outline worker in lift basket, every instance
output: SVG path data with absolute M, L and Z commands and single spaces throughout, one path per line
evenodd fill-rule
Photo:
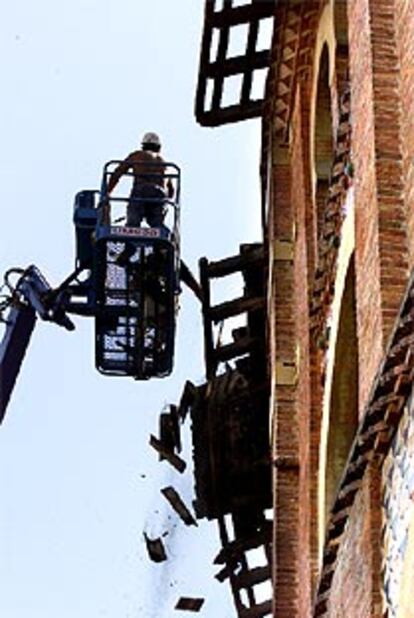
M 165 199 L 173 197 L 174 191 L 171 179 L 165 179 L 165 162 L 160 154 L 161 144 L 159 136 L 152 132 L 146 132 L 142 139 L 142 149 L 133 152 L 126 157 L 113 172 L 108 183 L 107 191 L 108 195 L 112 192 L 122 175 L 132 170 L 134 178 L 127 211 L 127 226 L 139 227 L 144 217 L 150 227 L 162 227 L 165 215 Z

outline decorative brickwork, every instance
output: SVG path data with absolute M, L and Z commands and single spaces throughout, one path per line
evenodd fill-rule
M 407 538 L 411 538 L 414 556 L 414 507 L 409 467 L 414 456 L 414 405 L 403 413 L 414 384 L 414 275 L 407 286 L 409 271 L 414 265 L 414 0 L 279 0 L 274 3 L 275 27 L 263 108 L 261 173 L 264 198 L 262 208 L 265 245 L 268 249 L 267 338 L 272 443 L 274 524 L 273 547 L 274 616 L 281 618 L 309 618 L 312 614 L 329 618 L 403 618 L 398 606 L 401 588 L 406 588 L 404 606 L 408 607 L 411 577 L 401 573 Z M 352 431 L 338 437 L 329 421 L 347 424 L 346 407 L 353 407 L 356 435 L 346 458 Z M 323 523 L 317 495 L 333 497 L 322 555 Z M 351 292 L 348 288 L 347 319 L 341 320 L 346 302 L 341 288 L 353 247 Z M 345 356 L 349 377 L 337 377 Z M 354 218 L 344 216 L 349 207 Z
M 309 0 L 305 2 L 298 2 L 294 0 L 286 0 L 278 4 L 275 15 L 275 29 L 272 62 L 268 81 L 267 94 L 264 114 L 267 125 L 282 142 L 286 142 L 288 137 L 287 133 L 292 115 L 297 83 L 306 73 L 309 77 L 309 71 L 312 65 L 312 59 L 318 16 L 325 0 Z
M 287 2 L 280 5 L 275 38 L 281 37 L 283 49 L 277 50 L 268 85 L 268 93 L 274 88 L 274 96 L 268 95 L 267 113 L 264 119 L 265 134 L 264 148 L 271 133 L 273 170 L 268 232 L 270 251 L 270 328 L 271 370 L 278 363 L 296 367 L 297 383 L 290 386 L 275 383 L 276 400 L 272 400 L 272 409 L 275 415 L 273 441 L 275 458 L 300 460 L 299 470 L 275 468 L 275 509 L 279 514 L 275 524 L 275 556 L 284 555 L 283 561 L 278 561 L 274 570 L 275 594 L 275 616 L 305 616 L 309 614 L 309 595 L 317 569 L 317 476 L 319 453 L 318 443 L 321 408 L 321 392 L 317 393 L 320 382 L 321 352 L 310 340 L 308 319 L 310 290 L 307 284 L 313 282 L 316 257 L 316 211 L 308 205 L 312 203 L 312 186 L 309 166 L 310 138 L 309 134 L 314 58 L 318 18 L 324 2 L 300 3 Z M 342 183 L 341 199 L 343 200 L 349 182 L 347 165 L 337 165 L 345 161 L 343 153 L 338 153 L 333 174 L 333 183 Z M 294 258 L 291 263 L 274 259 L 273 246 L 283 240 L 295 243 Z M 328 215 L 328 223 L 332 228 L 332 209 Z M 349 124 L 347 137 L 340 139 L 342 148 L 349 135 Z M 290 126 L 291 143 L 286 144 Z M 299 577 L 302 584 L 299 590 L 296 583 Z M 349 99 L 346 114 L 349 121 Z M 321 217 L 325 221 L 325 214 L 321 208 Z M 344 124 L 339 130 L 344 134 Z
M 307 501 L 303 500 L 300 496 L 309 496 L 310 488 L 310 468 L 309 455 L 310 433 L 309 429 L 310 421 L 310 372 L 308 351 L 309 347 L 309 322 L 307 314 L 308 306 L 307 271 L 307 249 L 305 183 L 303 178 L 296 176 L 292 188 L 292 204 L 295 210 L 296 240 L 294 270 L 294 283 L 296 294 L 296 329 L 297 345 L 296 360 L 298 368 L 297 401 L 297 414 L 299 445 L 298 455 L 300 464 L 299 477 L 298 552 L 298 577 L 302 584 L 299 590 L 298 616 L 306 616 L 310 610 L 311 597 L 310 556 L 309 540 L 310 532 L 310 515 Z M 301 124 L 299 117 L 295 123 L 296 131 L 292 141 L 292 157 L 303 161 Z M 295 113 L 299 116 L 302 111 L 298 103 Z M 299 163 L 294 168 L 300 170 Z
M 412 206 L 414 202 L 414 167 L 413 163 L 414 155 L 414 74 L 413 70 L 414 56 L 414 0 L 395 1 L 394 11 L 396 27 L 396 38 L 399 64 L 400 68 L 400 78 L 401 98 L 400 107 L 402 114 L 402 140 L 403 170 L 405 186 L 405 205 L 408 222 L 408 238 L 410 267 L 414 266 L 414 210 Z
M 332 581 L 331 588 L 319 605 L 319 612 L 326 606 L 326 613 L 316 614 L 329 616 L 329 618 L 382 618 L 382 613 L 381 605 L 375 608 L 373 601 L 374 594 L 372 573 L 374 569 L 374 565 L 378 558 L 372 544 L 372 531 L 377 531 L 380 524 L 377 520 L 380 513 L 378 504 L 379 474 L 376 465 L 370 465 L 356 498 L 349 521 L 349 525 L 343 535 L 338 557 L 338 566 Z M 376 590 L 375 596 L 379 595 Z
M 375 525 L 369 528 L 369 543 L 370 551 L 362 554 L 362 559 L 374 563 L 365 571 L 367 578 L 361 580 L 361 574 L 355 571 L 348 584 L 356 590 L 360 588 L 370 589 L 371 613 L 362 613 L 358 615 L 369 617 L 375 615 L 374 610 L 380 602 L 378 580 L 380 569 L 378 551 L 380 536 L 379 493 L 379 480 L 373 488 L 372 502 L 362 509 L 362 513 L 356 510 L 355 499 L 366 482 L 366 472 L 370 467 L 375 458 L 375 466 L 380 465 L 390 445 L 403 413 L 405 403 L 411 392 L 414 374 L 414 349 L 413 344 L 414 312 L 414 274 L 411 279 L 383 360 L 379 368 L 364 415 L 355 438 L 331 513 L 331 518 L 328 526 L 323 561 L 315 607 L 315 616 L 330 616 L 330 597 L 332 582 L 336 576 L 336 586 L 341 590 L 347 577 L 348 554 L 341 548 L 345 538 L 350 543 L 357 543 L 360 532 L 354 530 L 355 522 L 360 520 L 360 526 L 364 526 L 373 518 Z M 337 573 L 342 574 L 339 581 Z
M 298 95 L 295 116 L 295 131 L 290 149 L 286 149 L 284 161 L 273 167 L 273 198 L 278 207 L 277 216 L 273 208 L 269 226 L 271 288 L 269 313 L 270 319 L 270 331 L 274 333 L 275 352 L 270 361 L 278 400 L 272 400 L 272 410 L 274 415 L 273 432 L 274 484 L 278 489 L 275 493 L 274 507 L 278 514 L 274 532 L 275 556 L 283 555 L 285 560 L 276 562 L 274 571 L 275 599 L 274 615 L 289 617 L 308 615 L 310 610 L 309 512 L 308 501 L 300 498 L 309 495 L 309 418 L 310 398 L 309 375 L 309 338 L 308 309 L 305 192 L 304 194 L 302 136 L 300 99 Z M 281 368 L 292 376 L 291 380 L 282 379 Z M 293 246 L 295 251 L 281 251 L 281 246 Z M 297 586 L 298 577 L 302 583 L 301 588 Z M 292 169 L 296 170 L 295 178 L 291 174 Z
M 330 185 L 328 189 L 319 232 L 318 253 L 318 266 L 312 279 L 310 315 L 310 325 L 311 339 L 310 343 L 312 402 L 310 424 L 311 492 L 310 512 L 311 516 L 311 551 L 314 574 L 317 569 L 318 543 L 318 473 L 319 469 L 323 389 L 325 378 L 325 370 L 329 333 L 329 318 L 335 291 L 335 281 L 342 226 L 346 215 L 348 189 L 352 182 L 352 168 L 350 158 L 350 147 L 351 131 L 349 90 L 346 90 L 341 99 L 335 151 L 332 168 Z
M 347 192 L 352 182 L 352 169 L 350 149 L 351 139 L 351 127 L 350 114 L 351 102 L 348 88 L 341 99 L 338 131 L 329 189 L 320 230 L 320 234 L 318 246 L 319 258 L 313 288 L 311 311 L 311 327 L 312 335 L 319 348 L 326 349 L 328 336 L 327 329 L 327 323 L 334 293 L 334 284 L 337 265 L 337 257 L 341 239 L 341 229 L 345 214 Z
M 288 143 L 288 133 L 295 100 L 297 82 L 309 80 L 312 70 L 313 52 L 319 13 L 326 0 L 308 0 L 304 2 L 298 2 L 294 0 L 285 0 L 276 4 L 275 17 L 275 30 L 273 40 L 272 59 L 266 86 L 266 94 L 263 112 L 262 145 L 262 175 L 266 184 L 266 163 L 271 152 L 272 145 Z
M 292 502 L 300 485 L 297 476 L 282 477 L 279 471 L 275 474 L 275 508 L 285 507 L 291 523 L 290 530 L 280 524 L 281 537 L 275 529 L 276 562 L 275 567 L 275 593 L 277 599 L 282 581 L 291 602 L 290 612 L 297 611 L 300 595 L 287 574 L 300 572 L 295 543 L 297 538 L 306 552 L 301 535 L 294 530 L 299 521 L 309 521 L 311 570 L 316 568 L 315 526 L 316 479 L 319 463 L 320 420 L 325 356 L 329 340 L 329 322 L 334 294 L 338 255 L 347 194 L 350 184 L 355 184 L 356 220 L 356 293 L 360 394 L 359 405 L 361 414 L 399 306 L 407 279 L 408 265 L 403 157 L 405 144 L 402 134 L 398 53 L 406 54 L 407 45 L 398 51 L 396 46 L 394 4 L 390 1 L 351 0 L 347 3 L 349 22 L 344 23 L 344 3 L 338 3 L 340 47 L 337 51 L 337 72 L 330 84 L 333 101 L 340 101 L 339 114 L 333 113 L 333 126 L 337 131 L 328 196 L 326 203 L 318 193 L 318 216 L 306 209 L 304 230 L 296 195 L 309 202 L 309 160 L 305 154 L 310 145 L 309 132 L 310 89 L 302 77 L 306 74 L 309 83 L 315 66 L 313 57 L 322 5 L 296 2 L 289 24 L 280 17 L 275 35 L 274 61 L 269 78 L 264 123 L 264 152 L 273 143 L 273 205 L 269 213 L 269 243 L 282 235 L 295 240 L 296 249 L 291 271 L 287 264 L 272 266 L 271 321 L 271 349 L 277 358 L 296 364 L 295 345 L 300 331 L 293 315 L 304 315 L 295 271 L 301 239 L 305 238 L 306 256 L 302 272 L 311 284 L 310 333 L 307 350 L 300 346 L 310 361 L 300 366 L 309 373 L 306 379 L 298 368 L 298 383 L 289 389 L 275 384 L 273 406 L 277 400 L 274 440 L 275 453 L 285 448 L 290 458 L 299 452 L 300 474 L 304 474 L 309 462 L 309 505 L 307 510 L 302 493 L 299 509 L 304 515 L 300 516 Z M 346 494 L 346 518 L 351 517 L 346 532 L 342 524 L 343 511 L 335 511 L 327 560 L 329 572 L 323 571 L 320 582 L 323 591 L 318 611 L 334 616 L 381 616 L 380 587 L 380 518 L 379 469 L 372 463 L 368 475 Z M 309 451 L 301 441 L 305 435 L 298 422 L 298 405 L 309 424 Z M 337 88 L 342 87 L 347 76 L 347 42 L 348 38 L 351 57 L 350 87 L 341 98 Z M 310 386 L 308 416 L 300 389 L 307 379 Z M 303 40 L 297 18 L 307 11 L 309 20 Z M 313 269 L 314 246 L 312 236 L 318 221 L 317 268 Z M 279 15 L 286 15 L 292 4 L 282 2 Z M 284 442 L 289 415 L 292 440 Z M 369 458 L 362 457 L 351 476 L 363 465 L 368 465 Z M 356 505 L 352 506 L 358 487 L 364 487 Z M 332 553 L 341 532 L 341 551 Z M 291 63 L 281 71 L 283 53 Z M 289 606 L 280 604 L 280 615 L 286 615 Z M 293 220 L 296 225 L 294 235 L 290 232 Z M 289 44 L 286 50 L 284 35 L 288 36 Z M 327 603 L 331 593 L 336 602 Z M 349 25 L 349 37 L 343 29 Z M 352 100 L 352 135 L 350 113 Z M 347 598 L 353 600 L 347 608 Z M 360 582 L 354 577 L 358 571 Z
M 276 559 L 273 571 L 274 586 L 276 591 L 274 613 L 285 618 L 299 616 L 297 578 L 299 554 L 299 504 L 300 500 L 299 439 L 297 400 L 297 372 L 295 305 L 294 289 L 295 285 L 293 260 L 279 260 L 276 255 L 271 264 L 271 319 L 275 336 L 275 356 L 271 360 L 271 373 L 276 381 L 277 401 L 271 401 L 274 416 L 273 429 L 273 457 L 275 462 L 282 461 L 297 462 L 293 465 L 285 466 L 274 465 L 274 508 L 278 515 L 274 528 L 274 540 L 275 556 L 284 555 L 283 563 Z M 274 167 L 273 180 L 275 202 L 284 207 L 284 216 L 276 219 L 269 233 L 272 245 L 278 240 L 292 240 L 294 214 L 291 207 L 292 199 L 292 179 L 289 164 L 280 164 Z M 276 368 L 278 363 L 285 367 L 292 367 L 296 379 L 289 384 L 278 379 Z
M 408 257 L 403 192 L 401 133 L 401 108 L 399 94 L 400 87 L 394 18 L 394 2 L 390 0 L 352 0 L 348 3 L 350 44 L 351 90 L 354 122 L 352 143 L 355 171 L 356 215 L 356 252 L 359 336 L 360 340 L 360 364 L 362 376 L 360 394 L 360 410 L 364 404 L 398 307 L 407 278 Z

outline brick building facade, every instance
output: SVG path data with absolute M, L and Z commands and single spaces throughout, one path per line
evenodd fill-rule
M 213 125 L 260 115 L 262 119 L 261 171 L 263 191 L 263 225 L 267 264 L 267 340 L 270 405 L 274 519 L 273 546 L 273 615 L 282 618 L 321 616 L 354 618 L 414 616 L 410 595 L 414 581 L 414 408 L 412 401 L 414 324 L 414 290 L 410 276 L 414 263 L 414 0 L 286 0 L 243 3 L 263 8 L 262 12 L 240 13 L 240 2 L 225 1 L 220 10 L 209 1 L 210 9 L 228 17 L 227 28 L 244 19 L 251 25 L 244 66 L 245 74 L 264 67 L 252 48 L 253 24 L 271 14 L 274 24 L 264 99 L 252 102 L 245 93 L 230 110 L 212 108 L 200 122 Z M 242 70 L 242 61 L 227 65 L 223 77 Z M 222 35 L 226 23 L 216 21 Z

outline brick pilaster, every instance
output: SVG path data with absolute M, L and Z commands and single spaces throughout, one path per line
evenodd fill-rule
M 360 410 L 365 402 L 401 299 L 401 295 L 407 278 L 408 253 L 402 165 L 401 130 L 401 109 L 393 0 L 350 0 L 348 4 L 353 132 L 352 145 L 355 169 L 356 225 L 356 261 L 357 299 L 360 376 Z

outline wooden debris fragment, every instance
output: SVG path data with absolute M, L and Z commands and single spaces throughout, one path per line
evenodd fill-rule
M 186 466 L 186 462 L 177 455 L 169 450 L 162 442 L 152 435 L 151 434 L 149 443 L 153 448 L 177 470 L 181 473 L 185 472 Z
M 186 506 L 177 492 L 173 487 L 169 486 L 169 487 L 164 488 L 160 491 L 166 498 L 173 508 L 184 522 L 187 525 L 198 525 L 196 521 L 191 513 Z
M 184 388 L 178 408 L 177 413 L 178 416 L 181 421 L 184 421 L 188 413 L 191 406 L 194 402 L 197 396 L 198 390 L 196 386 L 190 381 L 186 381 Z
M 204 598 L 199 598 L 181 597 L 178 601 L 175 607 L 176 610 L 186 610 L 195 612 L 199 612 L 202 607 L 204 603 Z
M 169 407 L 169 412 L 163 412 L 160 416 L 160 428 L 159 433 L 160 439 L 167 448 L 172 452 L 181 452 L 181 446 L 180 427 L 177 406 L 171 404 Z
M 158 563 L 167 560 L 167 557 L 163 543 L 161 538 L 150 539 L 145 532 L 143 534 L 146 544 L 149 556 L 151 560 Z
M 226 565 L 226 566 L 217 573 L 216 572 L 215 578 L 221 583 L 225 581 L 226 579 L 230 577 L 233 572 L 234 568 L 233 565 Z

